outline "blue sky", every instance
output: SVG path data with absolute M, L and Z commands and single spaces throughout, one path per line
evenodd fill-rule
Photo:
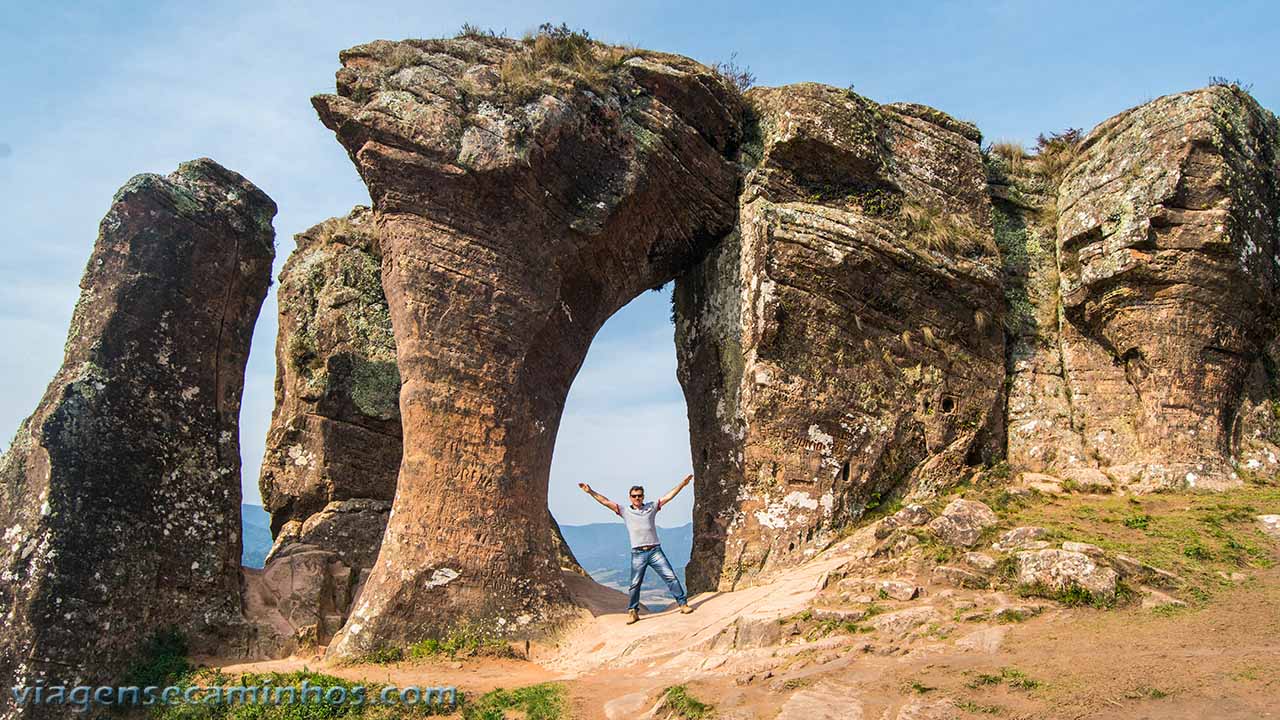
M 603 40 L 684 54 L 709 63 L 736 56 L 765 86 L 812 80 L 853 89 L 878 101 L 916 100 L 977 123 L 988 140 L 1031 140 L 1041 131 L 1093 126 L 1110 115 L 1160 95 L 1203 85 L 1212 74 L 1242 79 L 1265 107 L 1280 109 L 1280 9 L 1268 3 L 924 3 L 594 2 L 340 3 L 251 1 L 226 3 L 90 2 L 9 3 L 0 26 L 4 112 L 0 114 L 0 216 L 5 220 L 0 265 L 0 333 L 8 348 L 0 357 L 0 436 L 6 445 L 57 369 L 81 272 L 113 192 L 136 172 L 170 173 L 180 161 L 207 155 L 253 180 L 279 203 L 277 271 L 293 245 L 292 234 L 369 199 L 350 162 L 309 106 L 310 94 L 331 91 L 339 50 L 370 39 L 451 36 L 464 21 L 519 35 L 545 21 L 565 22 Z M 550 504 L 558 519 L 569 524 L 610 520 L 608 513 L 586 501 L 573 484 L 583 478 L 617 498 L 635 481 L 657 491 L 689 471 L 684 403 L 674 376 L 675 360 L 665 294 L 645 293 L 603 328 L 570 395 L 553 465 Z M 257 327 L 246 386 L 242 423 L 245 500 L 257 502 L 256 474 L 271 408 L 276 305 L 270 297 Z M 688 521 L 692 498 L 688 492 L 666 513 L 665 525 Z

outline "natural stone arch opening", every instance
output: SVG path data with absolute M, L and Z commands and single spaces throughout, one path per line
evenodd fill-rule
M 677 378 L 677 355 L 670 318 L 670 285 L 657 292 L 644 292 L 609 319 L 595 338 L 568 395 L 552 461 L 549 500 L 553 518 L 559 522 L 579 564 L 589 574 L 601 570 L 616 570 L 604 583 L 625 590 L 629 569 L 620 555 L 627 551 L 628 537 L 618 517 L 581 491 L 576 483 L 587 482 L 596 491 L 617 502 L 626 504 L 628 488 L 636 484 L 644 486 L 649 501 L 657 500 L 692 471 L 687 404 Z M 672 529 L 691 524 L 694 485 L 688 486 L 657 517 L 661 542 L 673 566 L 679 569 L 689 558 L 685 536 L 672 534 Z M 575 535 L 568 525 L 616 523 L 593 547 L 574 546 Z M 665 596 L 656 605 L 672 603 L 664 585 L 651 570 L 645 575 L 645 590 L 659 590 Z
M 382 277 L 396 339 L 404 449 L 397 491 L 378 561 L 347 624 L 330 647 L 334 655 L 349 657 L 461 628 L 534 633 L 573 611 L 551 544 L 546 499 L 551 457 L 566 395 L 596 332 L 613 313 L 642 292 L 670 281 L 695 264 L 734 224 L 738 183 L 735 167 L 726 159 L 740 137 L 740 104 L 722 78 L 685 58 L 649 53 L 622 62 L 602 48 L 596 92 L 556 92 L 579 81 L 553 72 L 541 78 L 544 94 L 522 105 L 499 75 L 509 57 L 528 51 L 517 42 L 495 38 L 462 38 L 450 41 L 377 42 L 344 52 L 336 96 L 318 96 L 314 101 L 323 121 L 347 148 L 371 192 L 382 253 Z

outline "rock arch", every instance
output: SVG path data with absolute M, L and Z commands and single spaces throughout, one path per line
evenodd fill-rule
M 346 147 L 371 192 L 382 245 L 383 280 L 397 343 L 405 447 L 397 493 L 377 564 L 331 653 L 346 657 L 461 626 L 543 628 L 571 609 L 550 542 L 546 502 L 549 462 L 565 397 L 595 333 L 610 315 L 640 293 L 668 281 L 697 262 L 734 225 L 738 175 L 728 156 L 739 140 L 741 106 L 727 83 L 709 69 L 681 57 L 595 46 L 572 67 L 539 54 L 537 46 L 503 38 L 464 38 L 442 41 L 375 42 L 343 52 L 337 93 L 313 99 L 322 120 Z

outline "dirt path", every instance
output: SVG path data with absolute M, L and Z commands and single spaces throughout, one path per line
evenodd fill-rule
M 1066 609 L 1047 602 L 1045 613 L 1021 623 L 999 624 L 985 618 L 969 620 L 959 608 L 991 609 L 1025 601 L 999 593 L 928 587 L 922 597 L 889 606 L 858 632 L 842 631 L 815 638 L 779 632 L 780 622 L 813 605 L 829 574 L 860 551 L 854 538 L 809 564 L 756 588 L 694 597 L 695 612 L 685 616 L 669 610 L 626 626 L 622 596 L 582 585 L 592 613 L 556 643 L 532 647 L 530 660 L 411 661 L 387 665 L 324 665 L 320 657 L 221 666 L 228 672 L 291 671 L 307 666 L 351 680 L 408 685 L 453 685 L 470 694 L 555 680 L 566 684 L 574 720 L 633 720 L 644 717 L 668 686 L 684 684 L 693 696 L 716 705 L 718 720 L 945 720 L 988 717 L 1023 719 L 1171 720 L 1280 718 L 1280 567 L 1245 569 L 1235 580 L 1223 579 L 1211 602 L 1201 607 L 1156 612 L 1133 605 L 1118 610 Z

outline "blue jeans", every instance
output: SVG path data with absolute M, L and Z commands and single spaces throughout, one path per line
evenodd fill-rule
M 669 590 L 679 605 L 684 605 L 687 601 L 684 590 L 669 561 L 659 545 L 647 550 L 633 548 L 631 552 L 631 570 L 629 610 L 636 610 L 640 603 L 641 588 L 647 567 L 651 566 L 666 583 Z

